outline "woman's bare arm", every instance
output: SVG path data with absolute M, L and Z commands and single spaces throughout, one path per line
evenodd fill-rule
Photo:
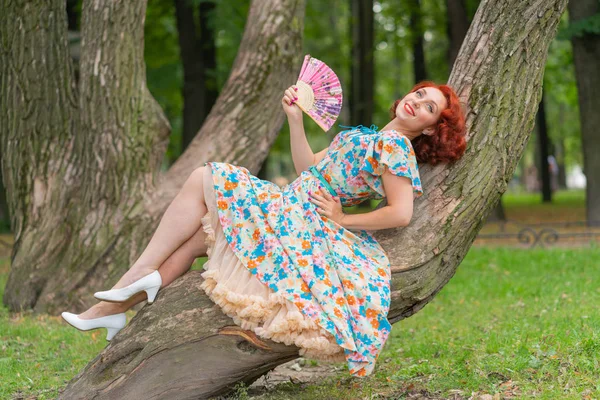
M 313 164 L 311 165 L 315 165 L 321 161 L 325 156 L 329 148 L 325 148 L 325 149 L 315 154 L 314 157 Z
M 384 229 L 407 226 L 412 218 L 413 208 L 413 196 L 412 183 L 410 178 L 397 176 L 392 174 L 387 169 L 382 176 L 382 180 L 384 191 L 386 195 L 387 205 L 379 209 L 370 212 L 358 214 L 345 214 L 341 222 L 342 226 L 348 229 L 363 230 L 373 230 Z
M 292 157 L 296 173 L 299 175 L 310 166 L 313 161 L 315 156 L 308 142 L 304 128 L 302 119 L 296 120 L 287 119 L 290 127 L 290 138 Z

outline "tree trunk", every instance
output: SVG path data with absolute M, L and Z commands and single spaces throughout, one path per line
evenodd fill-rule
M 427 76 L 426 65 L 424 51 L 424 46 L 423 37 L 424 33 L 420 0 L 414 0 L 410 6 L 410 26 L 413 55 L 413 68 L 415 83 L 425 80 Z
M 351 0 L 351 17 L 350 32 L 352 36 L 351 41 L 351 75 L 349 95 L 350 118 L 352 126 L 360 124 L 367 126 L 372 125 L 374 96 L 374 28 L 373 0 Z
M 168 138 L 168 122 L 146 88 L 143 39 L 143 22 L 145 14 L 145 1 L 85 3 L 82 12 L 82 47 L 79 88 L 75 88 L 67 41 L 67 19 L 64 0 L 44 1 L 5 1 L 0 23 L 1 36 L 12 39 L 2 41 L 2 46 L 3 107 L 1 113 L 2 164 L 13 222 L 15 239 L 11 269 L 3 301 L 12 311 L 29 308 L 56 313 L 54 306 L 74 303 L 83 306 L 76 289 L 96 287 L 106 280 L 95 280 L 94 271 L 108 272 L 115 263 L 125 269 L 139 233 L 127 222 L 140 214 L 141 199 L 153 186 L 153 181 L 163 158 Z M 122 249 L 122 258 L 112 254 L 113 249 Z
M 516 0 L 495 1 L 484 0 L 476 15 L 449 81 L 468 106 L 469 146 L 464 157 L 453 165 L 422 166 L 421 174 L 427 194 L 416 203 L 412 222 L 408 227 L 374 232 L 376 238 L 387 251 L 392 265 L 392 302 L 388 319 L 393 323 L 410 316 L 425 306 L 451 278 L 470 247 L 486 218 L 505 190 L 530 136 L 541 93 L 541 82 L 549 44 L 555 34 L 560 17 L 566 6 L 566 0 L 527 2 Z M 299 349 L 257 339 L 251 332 L 240 330 L 207 300 L 199 287 L 201 280 L 199 272 L 191 272 L 161 291 L 154 304 L 141 310 L 123 331 L 68 385 L 61 398 L 108 398 L 135 399 L 140 397 L 139 388 L 144 388 L 146 398 L 202 398 L 227 392 L 235 381 L 251 382 L 264 372 L 295 357 Z M 282 27 L 268 30 L 277 37 L 289 32 L 287 20 L 301 21 L 290 15 L 277 18 L 265 10 L 278 14 L 294 8 L 297 13 L 302 7 L 283 7 L 274 1 L 253 2 L 242 47 L 228 84 L 216 105 L 218 110 L 225 107 L 223 99 L 231 95 L 231 84 L 242 71 L 253 73 L 266 62 L 259 53 L 250 51 L 250 43 L 257 43 L 264 19 L 283 22 Z M 202 130 L 215 145 L 200 150 L 196 140 L 171 170 L 164 184 L 176 188 L 193 163 L 229 153 L 232 122 L 217 133 L 214 125 L 217 113 L 214 109 Z M 247 142 L 228 160 L 257 170 L 266 153 L 254 154 L 262 142 L 250 140 L 257 137 L 253 126 Z M 270 94 L 273 105 L 278 103 L 280 92 Z M 243 92 L 245 82 L 236 82 L 235 88 Z M 230 133 L 218 141 L 214 135 L 222 135 Z M 263 60 L 263 64 L 254 64 L 257 59 Z M 278 42 L 287 44 L 287 37 Z
M 215 39 L 207 17 L 215 6 L 213 2 L 204 2 L 199 5 L 199 28 L 194 19 L 194 9 L 189 0 L 175 0 L 176 14 L 180 52 L 184 72 L 183 93 L 184 104 L 183 115 L 182 152 L 187 148 L 202 126 L 205 119 L 216 100 L 217 92 L 214 71 L 216 66 Z
M 451 69 L 455 61 L 461 46 L 468 30 L 469 24 L 465 0 L 447 0 L 446 2 L 448 18 L 447 16 L 448 25 L 447 29 L 449 41 L 448 54 L 448 62 Z
M 203 117 L 203 122 L 216 102 L 218 97 L 217 76 L 216 41 L 215 33 L 212 24 L 215 19 L 214 12 L 215 14 L 216 5 L 214 1 L 204 1 L 199 5 L 200 21 L 200 51 L 203 61 L 204 86 L 205 106 L 202 111 Z
M 6 68 L 10 74 L 22 71 L 22 76 L 2 75 L 12 86 L 2 92 L 8 106 L 2 110 L 2 146 L 8 156 L 3 163 L 15 229 L 12 266 L 4 297 L 5 304 L 12 310 L 31 309 L 56 315 L 66 309 L 81 311 L 95 303 L 93 292 L 115 283 L 145 246 L 166 208 L 190 173 L 205 161 L 216 160 L 242 165 L 253 171 L 261 165 L 285 118 L 280 105 L 281 88 L 294 81 L 303 56 L 300 50 L 304 0 L 274 0 L 256 3 L 230 77 L 198 136 L 168 172 L 156 183 L 156 178 L 168 140 L 168 123 L 146 89 L 143 56 L 143 25 L 145 1 L 128 2 L 110 1 L 97 8 L 91 3 L 84 3 L 80 101 L 75 96 L 66 45 L 66 17 L 63 3 L 57 0 L 52 3 L 40 2 L 40 11 L 32 12 L 34 5 L 13 3 L 2 16 L 2 36 L 24 31 L 18 38 L 34 45 L 27 54 L 46 63 L 30 61 L 31 72 L 17 67 Z M 27 45 L 16 40 L 3 50 L 3 58 L 14 64 L 21 61 L 19 52 Z M 25 96 L 15 93 L 22 88 L 34 92 Z M 23 99 L 37 99 L 31 105 L 23 104 Z M 49 28 L 45 30 L 27 29 L 38 25 Z M 33 113 L 27 120 L 19 117 L 26 112 Z M 40 155 L 24 149 L 39 148 Z M 15 15 L 25 22 L 21 28 Z M 43 143 L 37 138 L 45 133 Z
M 549 148 L 550 146 L 546 121 L 544 102 L 544 94 L 542 91 L 542 98 L 539 104 L 538 111 L 536 115 L 539 151 L 539 160 L 540 170 L 539 168 L 542 196 L 542 202 L 547 203 L 552 201 L 552 191 L 550 179 L 550 167 L 548 159 L 549 155 Z
M 600 88 L 600 37 L 598 33 L 586 32 L 580 37 L 573 37 L 572 42 L 579 100 L 582 142 L 584 163 L 584 173 L 586 177 L 586 217 L 589 225 L 600 225 L 600 157 L 597 156 L 600 151 L 600 136 L 597 129 L 600 124 L 600 99 L 598 95 Z M 569 7 L 570 23 L 576 22 L 600 13 L 600 5 L 598 0 L 579 0 L 570 2 Z

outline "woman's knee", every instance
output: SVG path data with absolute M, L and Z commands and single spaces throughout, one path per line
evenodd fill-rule
M 184 187 L 188 188 L 192 192 L 198 195 L 202 199 L 204 199 L 204 178 L 205 176 L 204 171 L 206 167 L 202 166 L 195 169 L 191 172 L 188 178 L 184 184 Z

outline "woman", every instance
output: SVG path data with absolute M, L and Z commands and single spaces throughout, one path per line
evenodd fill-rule
M 339 133 L 327 149 L 313 155 L 304 133 L 302 112 L 295 104 L 295 85 L 285 90 L 281 103 L 290 124 L 292 155 L 299 177 L 283 188 L 251 175 L 246 168 L 227 163 L 209 162 L 193 171 L 167 210 L 145 251 L 111 290 L 94 293 L 102 301 L 80 315 L 63 312 L 63 318 L 80 330 L 107 327 L 109 340 L 126 324 L 125 311 L 145 299 L 152 303 L 158 291 L 188 270 L 196 257 L 208 255 L 201 286 L 213 301 L 242 328 L 252 330 L 260 337 L 298 346 L 302 356 L 327 361 L 347 361 L 351 375 L 365 376 L 371 373 L 391 329 L 387 318 L 390 302 L 390 263 L 382 247 L 367 231 L 408 225 L 412 216 L 413 199 L 423 194 L 416 160 L 433 164 L 455 161 L 465 152 L 464 117 L 457 96 L 448 86 L 424 81 L 391 107 L 391 121 L 380 131 L 360 126 Z M 387 197 L 387 206 L 365 214 L 344 214 L 342 207 L 356 204 L 370 198 L 380 199 Z

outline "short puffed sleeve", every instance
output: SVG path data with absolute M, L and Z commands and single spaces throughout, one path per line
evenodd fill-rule
M 423 193 L 418 167 L 413 147 L 409 139 L 400 133 L 394 130 L 391 130 L 382 132 L 369 143 L 360 170 L 364 171 L 373 176 L 381 176 L 387 168 L 393 175 L 408 177 L 411 181 L 415 197 L 420 197 Z
M 333 139 L 330 145 L 330 148 L 336 148 L 344 141 L 346 136 L 351 132 L 352 132 L 352 129 L 348 129 L 346 130 L 340 131 Z

